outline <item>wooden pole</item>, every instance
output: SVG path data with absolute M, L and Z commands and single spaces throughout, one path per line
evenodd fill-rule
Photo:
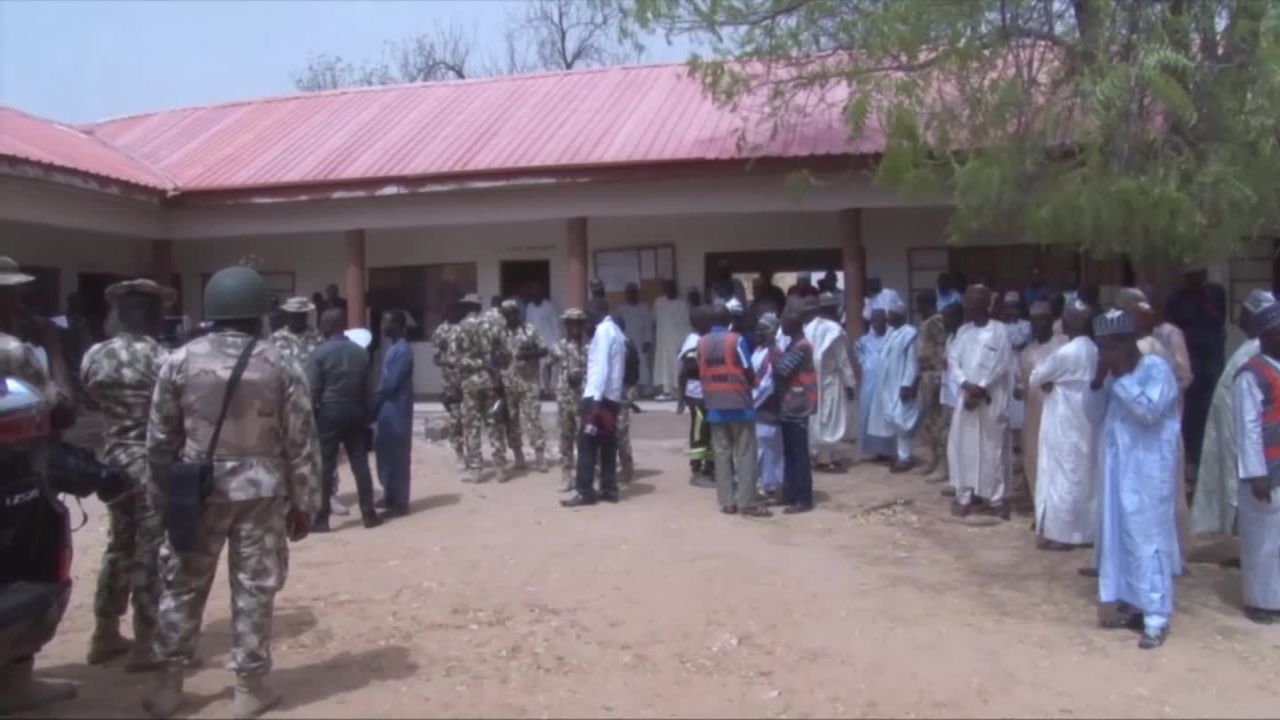
M 864 304 L 865 250 L 862 241 L 862 210 L 854 208 L 838 211 L 838 224 L 841 243 L 844 280 L 846 317 L 846 331 L 851 339 L 860 337 L 864 330 L 862 313 Z
M 346 250 L 346 266 L 345 287 L 348 307 L 347 322 L 349 328 L 364 327 L 366 320 L 366 272 L 365 231 L 358 229 L 345 232 Z M 369 322 L 378 322 L 380 319 L 373 319 Z
M 566 225 L 568 266 L 567 279 L 567 301 L 570 306 L 585 309 L 588 293 L 588 254 L 587 221 L 586 217 L 575 217 L 568 220 Z

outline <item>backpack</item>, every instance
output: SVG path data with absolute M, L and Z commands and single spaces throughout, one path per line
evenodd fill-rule
M 640 358 L 639 353 L 634 343 L 628 338 L 625 343 L 626 350 L 624 363 L 623 384 L 624 387 L 633 387 L 640 381 Z

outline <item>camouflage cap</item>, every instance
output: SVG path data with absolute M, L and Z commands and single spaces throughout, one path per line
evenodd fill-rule
M 315 307 L 311 300 L 305 297 L 298 296 L 290 298 L 283 303 L 280 307 L 281 312 L 298 314 L 311 312 Z
M 20 267 L 16 261 L 9 257 L 5 256 L 0 256 L 0 286 L 14 286 L 29 283 L 33 281 L 35 277 L 21 272 Z
M 173 289 L 161 285 L 150 279 L 143 278 L 114 283 L 106 288 L 104 295 L 106 300 L 113 303 L 121 297 L 132 294 L 150 295 L 158 297 L 164 306 L 170 306 L 176 299 L 176 293 Z
M 585 321 L 587 318 L 585 312 L 578 308 L 569 308 L 562 313 L 561 318 L 564 321 Z

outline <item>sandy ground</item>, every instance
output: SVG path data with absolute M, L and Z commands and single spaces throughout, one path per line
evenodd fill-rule
M 1093 582 L 1076 574 L 1091 552 L 1049 553 L 1034 551 L 1026 517 L 988 527 L 952 521 L 936 484 L 871 466 L 817 478 L 819 508 L 806 515 L 756 520 L 716 513 L 713 491 L 690 487 L 680 438 L 686 421 L 668 413 L 647 413 L 635 421 L 641 476 L 620 504 L 565 511 L 557 505 L 556 474 L 522 476 L 507 484 L 460 484 L 447 446 L 423 442 L 415 450 L 413 515 L 366 532 L 353 517 L 339 521 L 336 532 L 294 545 L 288 586 L 277 600 L 274 683 L 287 697 L 277 717 L 437 716 L 604 717 L 665 716 L 1273 716 L 1280 710 L 1280 627 L 1253 626 L 1239 614 L 1238 572 L 1202 562 L 1180 586 L 1172 637 L 1159 651 L 1139 651 L 1134 633 L 1097 628 Z M 37 660 L 40 671 L 80 682 L 79 698 L 48 710 L 59 717 L 136 715 L 145 678 L 82 663 L 91 627 L 92 592 L 106 529 L 100 506 L 88 506 L 89 524 L 77 534 L 76 589 L 61 632 Z M 228 591 L 220 578 L 210 600 L 200 652 L 205 665 L 188 680 L 185 712 L 200 718 L 230 714 Z M 911 503 L 867 514 L 863 509 L 897 498 Z

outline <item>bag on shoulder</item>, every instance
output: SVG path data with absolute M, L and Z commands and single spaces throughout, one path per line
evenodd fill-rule
M 177 552 L 192 552 L 199 546 L 202 505 L 212 490 L 213 484 L 213 458 L 230 403 L 256 344 L 256 338 L 252 338 L 238 357 L 227 383 L 219 415 L 204 458 L 199 462 L 173 461 L 169 467 L 165 525 L 170 544 Z

